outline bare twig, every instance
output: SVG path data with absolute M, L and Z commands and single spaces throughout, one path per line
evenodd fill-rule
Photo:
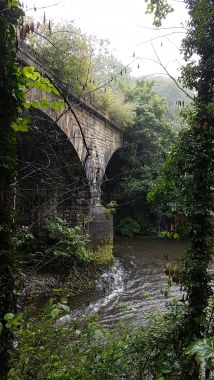
M 159 36 L 154 37 L 148 40 L 142 42 L 136 45 L 137 46 L 135 47 L 140 46 L 144 44 L 149 43 L 155 40 L 168 36 L 176 34 L 186 34 L 186 32 L 182 31 L 174 31 L 174 32 L 163 34 Z
M 51 5 L 40 7 L 35 7 L 35 6 L 31 8 L 25 9 L 25 12 L 33 10 L 35 11 L 38 10 L 45 9 L 59 5 L 59 3 L 56 3 Z
M 194 98 L 186 91 L 181 87 L 176 79 L 171 75 L 167 69 L 163 64 L 160 59 L 153 44 L 151 44 L 158 61 L 160 65 L 165 71 L 170 78 L 171 79 L 173 80 L 176 85 L 186 96 L 192 100 L 194 100 Z

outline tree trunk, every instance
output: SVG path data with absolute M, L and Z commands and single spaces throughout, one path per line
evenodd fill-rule
M 13 9 L 8 9 L 9 5 L 7 1 L 0 0 L 0 265 L 0 359 L 0 368 L 1 380 L 6 380 L 9 368 L 9 352 L 12 347 L 12 334 L 6 326 L 5 314 L 9 312 L 15 312 L 14 286 L 13 271 L 13 253 L 10 246 L 10 240 L 12 233 L 14 221 L 13 198 L 13 186 L 16 168 L 16 142 L 15 133 L 10 126 L 11 122 L 16 119 L 18 112 L 18 86 L 16 74 L 16 69 L 14 65 L 16 53 L 15 48 L 16 37 L 14 26 L 14 21 L 17 17 L 13 13 Z

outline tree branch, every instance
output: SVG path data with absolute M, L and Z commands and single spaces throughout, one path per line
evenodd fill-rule
M 170 78 L 171 79 L 173 80 L 176 85 L 186 96 L 192 100 L 194 100 L 194 99 L 190 94 L 189 96 L 188 92 L 183 89 L 179 84 L 175 78 L 171 75 L 167 69 L 163 64 L 160 59 L 153 44 L 151 44 L 158 61 L 158 62 L 160 65 L 165 71 Z

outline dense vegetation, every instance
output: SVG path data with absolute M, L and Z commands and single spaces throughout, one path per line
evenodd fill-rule
M 214 24 L 213 1 L 186 1 L 190 17 L 188 24 L 187 36 L 183 41 L 182 49 L 187 63 L 183 70 L 183 81 L 189 88 L 197 90 L 197 96 L 190 109 L 186 111 L 186 116 L 188 128 L 182 132 L 163 169 L 163 173 L 155 186 L 153 195 L 159 193 L 173 201 L 174 205 L 173 209 L 181 212 L 185 222 L 189 243 L 189 247 L 183 259 L 181 270 L 181 278 L 187 289 L 188 305 L 185 315 L 180 337 L 183 341 L 183 346 L 197 338 L 201 338 L 214 332 L 204 329 L 206 315 L 205 311 L 208 304 L 209 297 L 212 293 L 209 282 L 208 268 L 212 259 L 213 249 L 213 174 L 214 170 L 213 141 L 214 126 L 213 111 L 214 72 L 213 67 L 213 40 Z M 197 362 L 182 367 L 182 379 L 200 379 Z M 209 368 L 204 377 L 209 378 L 210 374 Z M 197 53 L 198 61 L 194 60 Z
M 32 234 L 12 236 L 16 220 L 14 210 L 16 163 L 15 141 L 17 131 L 27 131 L 28 119 L 22 113 L 35 103 L 28 104 L 25 100 L 24 91 L 36 84 L 37 88 L 59 95 L 53 85 L 32 68 L 20 68 L 15 64 L 16 28 L 21 21 L 23 13 L 17 0 L 0 2 L 0 97 L 1 151 L 0 171 L 1 179 L 1 222 L 0 235 L 1 240 L 0 301 L 0 367 L 2 380 L 59 379 L 123 379 L 184 380 L 212 379 L 213 363 L 213 306 L 208 304 L 213 301 L 208 272 L 213 246 L 213 172 L 214 167 L 213 130 L 213 88 L 214 80 L 213 47 L 213 0 L 185 0 L 190 17 L 187 27 L 187 36 L 183 43 L 183 51 L 187 64 L 183 71 L 183 84 L 198 93 L 196 99 L 184 113 L 186 120 L 186 129 L 181 131 L 169 153 L 169 145 L 176 138 L 166 116 L 166 102 L 155 94 L 153 83 L 144 81 L 134 82 L 128 78 L 123 84 L 117 77 L 123 75 L 126 69 L 120 68 L 115 82 L 114 71 L 108 88 L 98 81 L 110 76 L 112 57 L 94 57 L 89 40 L 73 27 L 68 32 L 68 39 L 56 28 L 56 33 L 49 27 L 39 32 L 32 43 L 39 43 L 38 54 L 45 48 L 49 53 L 47 64 L 53 71 L 62 68 L 61 79 L 70 78 L 70 84 L 77 95 L 87 98 L 87 94 L 98 94 L 98 98 L 91 99 L 112 117 L 117 110 L 111 111 L 111 100 L 117 96 L 118 122 L 125 126 L 134 124 L 133 128 L 127 131 L 127 148 L 120 158 L 122 164 L 121 177 L 117 182 L 119 189 L 125 189 L 128 201 L 134 198 L 133 209 L 129 209 L 127 217 L 135 233 L 142 232 L 148 221 L 141 220 L 147 210 L 148 215 L 152 211 L 147 203 L 148 198 L 171 216 L 180 215 L 185 227 L 189 245 L 178 274 L 180 282 L 185 285 L 187 293 L 186 303 L 175 302 L 169 305 L 166 315 L 152 315 L 147 326 L 136 329 L 112 331 L 103 329 L 95 320 L 77 321 L 73 324 L 60 324 L 58 318 L 69 311 L 66 299 L 56 304 L 52 299 L 43 311 L 28 310 L 18 314 L 14 279 L 19 271 L 22 251 L 18 249 L 34 239 Z M 66 265 L 71 265 L 75 261 L 89 261 L 94 257 L 86 248 L 87 238 L 82 236 L 77 228 L 72 228 L 61 218 L 46 219 L 43 229 L 50 244 L 40 245 L 36 254 L 41 254 L 43 260 L 55 261 L 55 257 Z M 161 20 L 171 9 L 164 0 L 149 3 L 148 11 L 154 12 L 156 25 L 160 25 Z M 59 47 L 63 47 L 64 65 L 57 63 Z M 136 221 L 129 216 L 135 213 L 139 201 L 143 204 Z M 158 169 L 157 164 L 166 160 L 156 181 Z M 99 71 L 105 61 L 106 70 L 104 74 Z M 59 44 L 55 50 L 47 47 L 52 44 Z M 126 222 L 120 229 L 129 231 Z M 61 100 L 52 106 L 60 107 Z M 100 86 L 101 92 L 93 91 Z M 193 61 L 196 53 L 199 60 Z M 116 62 L 116 71 L 121 65 Z M 29 255 L 28 262 L 35 258 Z M 149 185 L 151 188 L 147 199 Z M 45 38 L 41 40 L 41 32 Z M 80 76 L 76 72 L 80 68 Z
M 109 53 L 107 49 L 108 45 L 107 41 L 99 41 L 95 38 L 86 36 L 82 34 L 81 30 L 70 23 L 64 24 L 54 24 L 50 26 L 41 25 L 33 36 L 30 36 L 29 42 L 34 52 L 50 71 L 56 74 L 58 79 L 69 86 L 70 91 L 77 97 L 89 102 L 104 112 L 110 118 L 122 128 L 132 125 L 134 114 L 134 103 L 129 101 L 126 97 L 124 89 L 124 85 L 130 76 L 128 70 Z M 128 77 L 125 81 L 121 81 L 121 77 Z
M 70 312 L 65 298 L 58 303 L 51 299 L 43 310 L 38 311 L 30 310 L 26 314 L 18 315 L 14 319 L 8 315 L 8 322 L 20 343 L 20 349 L 14 352 L 12 357 L 13 367 L 8 375 L 10 380 L 58 379 L 63 380 L 69 379 L 80 380 L 114 380 L 122 379 L 133 380 L 139 379 L 148 380 L 184 380 L 182 369 L 184 361 L 187 366 L 194 363 L 191 356 L 196 355 L 198 364 L 204 365 L 209 369 L 213 368 L 212 362 L 213 348 L 213 338 L 211 337 L 195 343 L 184 352 L 183 343 L 180 339 L 180 332 L 182 328 L 185 309 L 181 303 L 170 303 L 167 312 L 163 315 L 157 313 L 146 316 L 146 326 L 129 329 L 125 326 L 112 330 L 103 327 L 95 316 L 91 316 L 83 320 L 71 320 L 65 324 L 58 322 L 60 317 Z M 190 363 L 186 362 L 189 356 Z
M 110 163 L 106 173 L 107 178 L 103 185 L 104 193 L 107 204 L 112 198 L 118 203 L 118 212 L 115 218 L 115 222 L 119 232 L 126 236 L 131 236 L 136 233 L 152 234 L 156 232 L 156 215 L 147 201 L 147 194 L 150 184 L 157 177 L 158 168 L 165 159 L 170 149 L 170 146 L 175 139 L 176 132 L 170 120 L 166 115 L 167 107 L 166 99 L 157 95 L 154 88 L 156 82 L 140 80 L 128 90 L 127 95 L 131 101 L 135 103 L 136 114 L 134 126 L 126 131 L 124 137 L 126 142 L 126 146 L 125 150 L 116 153 L 116 158 Z

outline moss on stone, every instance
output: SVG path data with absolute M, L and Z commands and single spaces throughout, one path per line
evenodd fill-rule
M 109 242 L 102 242 L 104 243 L 96 247 L 95 254 L 95 264 L 99 265 L 103 265 L 108 264 L 114 260 L 113 253 L 113 245 Z

